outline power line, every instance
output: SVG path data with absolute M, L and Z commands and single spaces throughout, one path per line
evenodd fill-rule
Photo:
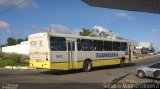
M 16 8 L 27 1 L 29 0 L 23 0 L 23 1 L 14 6 L 0 12 L 0 15 L 2 15 Z

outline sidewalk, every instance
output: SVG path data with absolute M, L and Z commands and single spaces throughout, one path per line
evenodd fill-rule
M 136 56 L 132 57 L 132 61 L 141 60 L 142 59 L 155 57 L 160 55 L 152 55 L 148 54 L 150 55 L 142 55 L 138 57 Z

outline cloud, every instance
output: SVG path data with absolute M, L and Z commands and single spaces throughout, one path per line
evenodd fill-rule
M 5 30 L 9 29 L 10 25 L 6 22 L 4 21 L 0 21 L 0 28 L 1 30 Z
M 160 32 L 160 29 L 153 29 L 152 32 Z
M 51 31 L 55 33 L 70 34 L 71 34 L 70 29 L 69 31 L 69 27 L 68 29 L 67 27 L 60 24 L 51 24 L 50 28 L 51 26 Z
M 112 32 L 108 29 L 106 27 L 98 26 L 100 25 L 96 25 L 92 27 L 92 34 L 93 34 L 98 37 L 112 38 L 113 36 Z
M 78 35 L 79 35 L 79 32 L 83 30 L 81 29 L 73 29 L 71 33 L 71 34 Z
M 92 31 L 93 30 L 97 32 L 103 32 L 110 33 L 111 31 L 107 28 L 97 25 L 96 25 L 92 27 Z
M 127 13 L 121 12 L 119 12 L 115 14 L 115 17 L 124 18 L 125 18 L 129 20 L 133 20 L 135 18 L 131 16 L 130 17 Z
M 70 29 L 67 27 L 61 24 L 54 24 L 56 23 L 49 25 L 51 26 L 45 27 L 40 28 L 40 30 L 40 31 L 45 32 L 50 32 L 51 30 L 52 33 L 56 33 L 67 34 L 71 34 L 78 35 L 81 30 L 82 29 Z M 31 28 L 35 29 L 39 29 L 38 27 L 34 26 L 36 25 L 31 25 Z
M 19 5 L 18 7 L 20 8 L 26 8 L 26 7 L 35 7 L 36 8 L 39 7 L 39 5 L 31 0 L 0 0 L 0 4 L 1 6 L 16 6 Z M 22 3 L 22 4 L 21 4 Z M 20 5 L 19 4 L 20 4 Z

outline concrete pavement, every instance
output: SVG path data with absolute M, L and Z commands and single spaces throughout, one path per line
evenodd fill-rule
M 64 84 L 65 86 L 65 83 L 70 84 L 76 83 L 77 84 L 82 83 L 82 85 L 87 83 L 92 85 L 90 87 L 95 84 L 100 84 L 102 87 L 102 84 L 107 83 L 115 82 L 116 81 L 119 83 L 127 83 L 125 82 L 132 83 L 143 83 L 152 82 L 153 79 L 150 78 L 140 79 L 134 75 L 136 75 L 135 69 L 136 70 L 137 67 L 154 63 L 155 62 L 160 61 L 160 56 L 155 56 L 153 57 L 146 58 L 139 60 L 134 60 L 133 63 L 127 65 L 123 67 L 113 66 L 107 66 L 95 68 L 90 72 L 82 72 L 82 70 L 69 71 L 51 71 L 43 69 L 33 70 L 17 70 L 3 69 L 5 68 L 0 69 L 0 82 L 5 83 L 25 83 L 25 84 L 39 83 L 43 85 L 43 83 L 55 84 L 56 83 Z M 160 83 L 160 81 L 159 80 L 155 80 L 155 82 Z M 85 85 L 88 86 L 90 85 Z M 120 81 L 117 81 L 118 80 Z

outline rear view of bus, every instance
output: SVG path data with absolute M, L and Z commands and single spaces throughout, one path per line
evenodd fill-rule
M 33 34 L 29 36 L 30 47 L 29 51 L 30 49 L 30 54 L 29 52 L 30 58 L 30 67 L 41 68 L 51 69 L 50 68 L 50 63 L 51 63 L 49 59 L 50 59 L 50 50 L 48 46 L 49 46 L 48 37 L 48 33 L 35 33 L 37 34 Z

